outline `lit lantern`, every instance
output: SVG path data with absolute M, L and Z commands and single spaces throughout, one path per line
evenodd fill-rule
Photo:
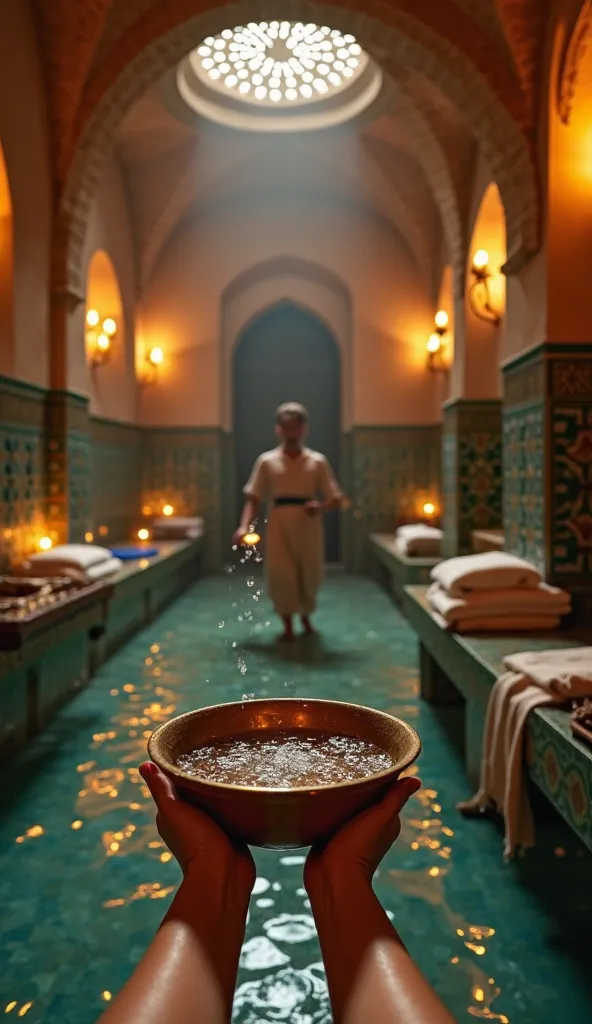
M 140 541 L 145 542 L 150 539 L 150 531 L 145 528 L 140 528 L 137 535 Z
M 88 543 L 93 543 L 94 539 L 94 534 L 89 531 L 85 533 L 85 541 Z
M 472 265 L 475 272 L 482 274 L 486 271 L 489 263 L 489 255 L 487 251 L 483 249 L 480 249 L 475 252 Z
M 436 508 L 435 504 L 431 501 L 424 502 L 422 510 L 424 515 L 430 518 L 434 516 L 436 512 Z
M 87 313 L 86 318 L 86 322 L 89 328 L 94 328 L 99 324 L 100 318 L 98 311 L 94 309 L 90 309 Z
M 163 507 L 162 511 L 164 516 L 168 517 L 173 516 L 174 512 L 174 508 L 173 506 L 169 504 L 165 504 Z
M 103 321 L 102 329 L 104 333 L 110 338 L 114 337 L 117 332 L 117 326 L 116 322 L 113 318 L 109 317 Z
M 49 551 L 53 547 L 53 543 L 52 539 L 48 536 L 44 536 L 39 539 L 38 546 L 41 551 Z
M 151 349 L 148 356 L 149 362 L 154 366 L 159 366 L 163 364 L 164 360 L 164 353 L 162 348 L 156 346 Z

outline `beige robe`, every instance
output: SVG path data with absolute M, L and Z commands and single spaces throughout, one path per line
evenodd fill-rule
M 309 516 L 302 505 L 273 506 L 275 499 L 286 497 L 316 499 L 319 495 L 325 500 L 341 497 L 341 492 L 329 464 L 322 454 L 306 448 L 294 459 L 279 447 L 262 455 L 257 459 L 250 478 L 244 490 L 245 495 L 271 504 L 268 518 L 265 558 L 268 590 L 276 612 L 283 616 L 296 614 L 309 615 L 315 610 L 317 593 L 322 581 L 324 569 L 324 535 L 322 515 Z

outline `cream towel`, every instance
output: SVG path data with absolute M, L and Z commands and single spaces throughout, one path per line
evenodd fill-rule
M 428 538 L 442 540 L 443 536 L 443 531 L 439 529 L 423 524 L 422 523 L 403 525 L 396 530 L 396 537 Z
M 527 562 L 504 552 L 492 551 L 474 555 L 462 556 L 443 561 L 432 570 L 431 578 L 453 597 L 464 597 L 472 591 L 508 589 L 518 587 L 538 587 L 541 581 L 541 574 Z
M 563 616 L 571 611 L 571 598 L 566 592 L 543 583 L 537 587 L 479 591 L 472 592 L 464 598 L 452 598 L 438 583 L 434 583 L 428 591 L 427 598 L 430 605 L 448 624 L 453 625 L 464 620 L 493 616 L 506 616 L 515 611 L 521 616 L 542 615 Z
M 492 807 L 504 814 L 505 824 L 504 855 L 509 858 L 520 848 L 528 848 L 534 844 L 534 824 L 523 769 L 523 751 L 524 731 L 528 715 L 537 707 L 564 703 L 568 700 L 592 695 L 592 647 L 581 647 L 559 650 L 518 654 L 504 658 L 505 667 L 525 670 L 507 672 L 498 679 L 491 691 L 486 718 L 479 792 L 472 799 L 457 806 L 464 813 L 470 815 L 482 813 Z
M 412 537 L 404 535 L 396 537 L 394 542 L 395 550 L 401 555 L 405 557 L 416 557 L 437 558 L 441 556 L 441 540 L 433 537 Z
M 592 695 L 592 646 L 582 646 L 573 648 L 524 653 L 508 656 L 504 660 L 504 665 L 508 670 L 526 675 L 532 683 L 543 689 L 548 690 L 564 700 L 574 700 Z

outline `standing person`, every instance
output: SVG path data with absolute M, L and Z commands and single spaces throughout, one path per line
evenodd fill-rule
M 246 499 L 239 527 L 234 536 L 234 543 L 239 544 L 250 529 L 257 516 L 261 502 L 269 501 L 271 505 L 266 540 L 266 568 L 269 593 L 277 613 L 284 622 L 283 641 L 294 639 L 293 616 L 300 615 L 305 633 L 314 633 L 310 618 L 316 607 L 316 597 L 324 573 L 324 537 L 322 513 L 341 506 L 343 496 L 326 458 L 305 446 L 308 423 L 307 409 L 296 403 L 286 403 L 278 408 L 276 415 L 276 434 L 280 442 L 278 447 L 259 456 L 244 491 Z

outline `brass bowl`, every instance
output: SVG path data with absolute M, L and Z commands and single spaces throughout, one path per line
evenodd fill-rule
M 419 756 L 421 745 L 417 733 L 404 722 L 385 713 L 353 704 L 326 700 L 279 698 L 230 703 L 208 707 L 176 717 L 155 731 L 148 743 L 149 756 L 170 779 L 182 797 L 204 809 L 233 837 L 254 846 L 277 849 L 291 849 L 309 846 L 330 836 L 347 820 L 381 797 L 389 786 Z M 356 737 L 375 744 L 388 753 L 393 761 L 392 767 L 370 777 L 316 788 L 259 788 L 214 782 L 184 773 L 175 763 L 178 757 L 200 746 L 260 730 L 293 730 L 297 728 Z

